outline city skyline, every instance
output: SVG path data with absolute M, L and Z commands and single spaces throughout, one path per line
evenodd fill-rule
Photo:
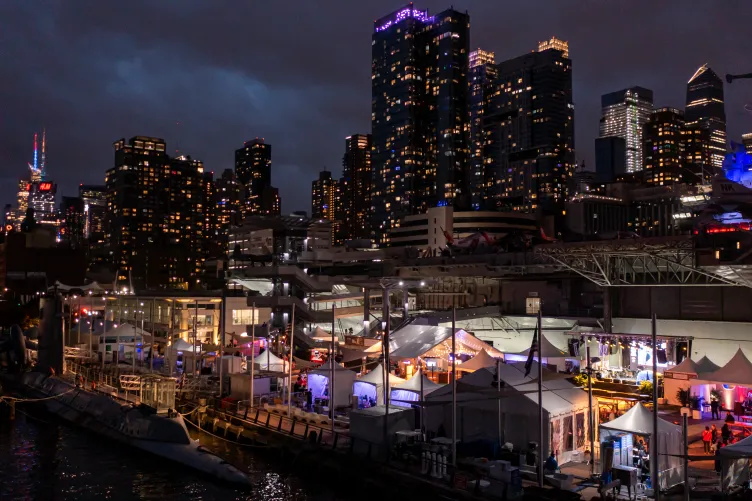
M 2 166 L 0 200 L 3 204 L 15 201 L 18 178 L 26 174 L 34 130 L 48 129 L 47 175 L 59 182 L 58 195 L 75 196 L 78 184 L 103 184 L 105 171 L 112 167 L 112 142 L 121 137 L 148 135 L 164 138 L 173 156 L 176 149 L 202 162 L 216 176 L 233 165 L 233 154 L 239 144 L 259 136 L 275 146 L 271 184 L 280 188 L 284 213 L 310 209 L 310 183 L 324 167 L 339 177 L 343 138 L 356 133 L 370 133 L 370 57 L 373 20 L 402 7 L 403 1 L 359 6 L 299 7 L 299 22 L 270 5 L 249 12 L 266 21 L 255 30 L 232 30 L 244 9 L 219 7 L 208 22 L 201 3 L 183 3 L 170 31 L 122 31 L 130 14 L 97 4 L 80 18 L 76 33 L 65 31 L 65 18 L 77 15 L 77 9 L 63 7 L 40 10 L 26 6 L 0 7 L 10 64 L 6 67 L 9 97 L 0 145 Z M 470 15 L 470 48 L 494 51 L 498 62 L 518 57 L 553 35 L 569 42 L 572 61 L 576 128 L 576 160 L 595 170 L 593 138 L 597 137 L 601 95 L 636 85 L 654 90 L 656 107 L 684 108 L 686 83 L 698 67 L 706 63 L 719 74 L 746 72 L 744 47 L 733 40 L 748 16 L 731 6 L 671 1 L 652 7 L 652 16 L 640 16 L 624 3 L 573 8 L 542 1 L 504 9 L 469 0 L 453 7 Z M 746 82 L 724 88 L 729 140 L 740 141 L 742 134 L 752 131 L 752 117 L 742 109 L 752 91 Z M 450 3 L 433 0 L 414 4 L 436 14 L 450 7 Z M 148 24 L 175 13 L 163 6 L 157 6 Z M 307 44 L 289 43 L 284 33 L 309 34 Z M 497 22 L 514 19 L 515 30 L 497 30 Z M 625 45 L 621 35 L 641 38 Z M 192 37 L 195 29 L 204 30 L 208 36 Z M 682 22 L 666 24 L 665 19 L 673 15 Z M 240 46 L 261 47 L 265 50 L 239 50 Z M 752 15 L 752 5 L 740 6 Z M 681 31 L 674 32 L 673 24 L 681 24 Z

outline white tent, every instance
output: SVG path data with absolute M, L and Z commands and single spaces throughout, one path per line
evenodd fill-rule
M 417 358 L 445 341 L 451 340 L 452 334 L 451 328 L 437 326 L 413 324 L 409 324 L 389 334 L 389 349 L 392 357 L 399 358 Z M 502 357 L 504 355 L 490 345 L 461 329 L 456 329 L 456 342 L 465 346 L 469 349 L 478 352 L 486 349 L 492 356 Z
M 98 343 L 98 351 L 104 354 L 105 360 L 113 361 L 113 353 L 116 352 L 118 362 L 124 362 L 131 358 L 134 351 L 134 341 L 137 346 L 136 351 L 136 358 L 143 357 L 150 351 L 151 347 L 150 341 L 152 337 L 151 333 L 142 330 L 131 324 L 123 323 L 117 327 L 109 330 L 104 335 L 104 343 Z M 138 354 L 143 350 L 143 355 Z
M 704 380 L 721 383 L 736 384 L 748 386 L 752 386 L 752 363 L 744 354 L 740 348 L 728 363 L 721 368 L 711 373 L 702 375 Z
M 423 399 L 432 392 L 444 386 L 433 382 L 419 370 L 408 380 L 393 387 L 390 396 L 390 400 L 395 405 L 405 407 L 410 407 L 410 402 L 417 402 L 421 401 L 421 389 L 423 393 Z
M 335 407 L 351 405 L 350 399 L 353 389 L 353 384 L 356 378 L 356 373 L 335 362 L 334 379 L 334 393 L 333 398 Z M 331 356 L 327 362 L 317 369 L 311 371 L 308 376 L 308 388 L 312 393 L 313 398 L 329 397 L 330 383 L 330 378 L 332 374 L 332 360 Z
M 194 352 L 198 354 L 201 353 L 201 348 L 198 344 L 195 347 L 188 342 L 182 339 L 179 339 L 172 343 L 170 347 L 171 350 L 190 354 Z
M 383 405 L 384 401 L 384 396 L 383 392 L 384 384 L 384 372 L 383 365 L 380 364 L 367 374 L 353 382 L 353 395 L 359 396 L 359 399 L 366 398 L 376 401 L 378 405 Z M 390 388 L 407 381 L 390 373 L 389 376 L 389 384 Z
M 287 373 L 289 368 L 286 362 L 267 349 L 254 358 L 253 362 L 258 366 L 259 370 L 274 372 Z
M 537 376 L 537 362 L 534 361 L 530 376 L 525 376 L 524 363 L 508 363 L 499 365 L 499 376 L 503 384 L 498 391 L 493 383 L 496 367 L 480 369 L 464 377 L 457 383 L 458 419 L 458 438 L 464 442 L 476 441 L 509 442 L 520 448 L 526 448 L 529 442 L 539 442 L 538 399 L 537 384 L 531 376 Z M 544 452 L 555 451 L 561 464 L 571 460 L 574 452 L 586 449 L 588 394 L 550 371 L 545 370 L 543 383 L 544 443 Z M 446 431 L 451 425 L 452 388 L 448 385 L 426 397 L 426 427 L 436 431 L 441 423 Z
M 658 465 L 660 489 L 667 489 L 683 482 L 683 463 L 681 457 L 683 453 L 683 443 L 681 427 L 659 418 L 658 423 L 659 460 Z M 601 442 L 605 441 L 611 436 L 629 433 L 647 437 L 651 454 L 651 463 L 655 457 L 651 439 L 653 435 L 653 413 L 641 404 L 637 404 L 623 415 L 609 422 L 599 425 Z M 655 467 L 653 462 L 651 469 Z
M 492 357 L 486 350 L 482 350 L 471 359 L 457 366 L 457 371 L 463 371 L 472 372 L 483 368 L 494 367 L 497 365 L 499 359 Z

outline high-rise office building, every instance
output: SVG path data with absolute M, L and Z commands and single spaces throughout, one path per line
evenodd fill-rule
M 498 64 L 493 91 L 483 117 L 485 177 L 485 208 L 489 210 L 502 209 L 528 211 L 541 211 L 548 215 L 561 215 L 568 190 L 569 179 L 575 169 L 574 148 L 574 106 L 572 100 L 572 75 L 571 62 L 560 49 L 548 49 L 541 52 L 533 52 Z
M 371 134 L 355 134 L 346 138 L 345 151 L 343 158 L 343 174 L 341 182 L 341 190 L 342 202 L 341 207 L 342 217 L 336 216 L 338 220 L 342 220 L 342 239 L 371 239 L 370 224 L 372 176 L 371 147 Z
M 165 140 L 137 135 L 128 141 L 122 139 L 114 143 L 116 164 L 106 173 L 107 209 L 105 237 L 113 263 L 118 268 L 118 283 L 129 283 L 138 288 L 164 288 L 187 289 L 197 286 L 197 277 L 204 260 L 204 222 L 206 215 L 204 205 L 204 176 L 202 163 L 185 155 L 171 160 L 167 154 Z
M 278 188 L 272 186 L 268 186 L 263 189 L 261 196 L 260 210 L 259 214 L 270 216 L 279 216 L 281 213 L 281 197 Z
M 549 49 L 553 49 L 558 50 L 562 52 L 564 58 L 569 58 L 569 47 L 568 42 L 558 39 L 555 36 L 548 40 L 538 42 L 538 52 L 542 52 Z
M 226 255 L 227 251 L 227 238 L 229 227 L 234 224 L 240 224 L 241 218 L 241 201 L 244 191 L 244 187 L 238 182 L 232 169 L 225 169 L 220 177 L 214 181 L 214 188 L 212 192 L 214 211 L 214 226 L 212 235 L 212 239 L 216 241 L 219 255 Z
M 494 53 L 478 49 L 470 53 L 468 78 L 469 88 L 469 101 L 468 105 L 470 117 L 469 125 L 470 129 L 470 161 L 469 175 L 466 180 L 469 184 L 468 189 L 470 193 L 472 207 L 479 210 L 483 204 L 484 195 L 486 188 L 484 183 L 483 128 L 483 114 L 488 104 L 489 98 L 492 92 L 496 73 Z
M 377 244 L 388 245 L 390 230 L 404 215 L 423 212 L 430 206 L 469 204 L 469 194 L 463 192 L 466 185 L 468 146 L 467 74 L 469 50 L 469 16 L 450 9 L 433 16 L 411 4 L 375 21 L 372 43 L 372 156 L 374 179 L 372 190 L 372 232 Z
M 633 87 L 603 95 L 601 99 L 602 107 L 602 117 L 600 121 L 599 137 L 619 137 L 624 138 L 626 145 L 626 169 L 628 173 L 641 171 L 643 167 L 642 148 L 642 136 L 644 125 L 648 121 L 653 110 L 653 94 L 651 90 L 640 87 Z
M 600 183 L 610 183 L 615 181 L 617 177 L 626 173 L 626 142 L 623 137 L 612 136 L 595 139 L 596 180 Z
M 706 156 L 710 158 L 710 166 L 717 170 L 721 168 L 726 152 L 726 119 L 724 99 L 723 81 L 707 64 L 700 67 L 689 80 L 687 85 L 685 117 L 688 128 L 697 127 L 709 131 L 706 146 L 707 152 Z
M 106 186 L 102 185 L 82 185 L 79 186 L 79 197 L 83 203 L 84 223 L 84 238 L 92 245 L 103 241 L 107 207 L 106 190 Z
M 644 127 L 643 136 L 644 181 L 648 184 L 658 186 L 673 184 L 684 181 L 692 182 L 697 180 L 688 179 L 685 167 L 686 154 L 685 149 L 685 128 L 684 113 L 674 108 L 665 107 L 655 110 Z
M 331 172 L 324 170 L 319 173 L 318 179 L 312 182 L 312 194 L 311 219 L 324 219 L 334 221 L 335 217 L 335 201 L 337 197 L 338 181 L 332 177 Z
M 244 186 L 243 203 L 242 211 L 244 216 L 253 214 L 259 215 L 273 211 L 272 207 L 263 205 L 262 200 L 273 200 L 271 192 L 264 196 L 264 192 L 271 187 L 271 157 L 272 149 L 270 144 L 265 143 L 263 138 L 257 138 L 245 142 L 243 147 L 235 151 L 235 171 L 236 179 Z
M 69 197 L 63 196 L 61 206 L 61 213 L 63 220 L 63 224 L 60 231 L 61 237 L 60 239 L 63 244 L 76 248 L 85 245 L 85 217 L 83 200 L 79 197 Z
M 752 154 L 752 133 L 747 133 L 742 135 L 742 143 L 744 147 L 746 152 Z

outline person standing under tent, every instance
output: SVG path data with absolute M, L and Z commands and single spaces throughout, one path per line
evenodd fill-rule
M 720 419 L 719 402 L 720 401 L 713 399 L 715 400 L 711 400 L 710 404 L 711 410 L 711 419 Z

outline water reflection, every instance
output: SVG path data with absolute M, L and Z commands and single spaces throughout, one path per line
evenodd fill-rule
M 0 411 L 0 500 L 133 500 L 137 499 L 176 500 L 333 501 L 338 500 L 319 486 L 307 485 L 278 465 L 249 449 L 240 449 L 228 443 L 202 434 L 201 441 L 234 464 L 249 471 L 255 487 L 251 492 L 220 485 L 202 475 L 151 455 L 63 424 L 46 414 L 17 414 L 14 422 L 8 419 L 7 408 Z

